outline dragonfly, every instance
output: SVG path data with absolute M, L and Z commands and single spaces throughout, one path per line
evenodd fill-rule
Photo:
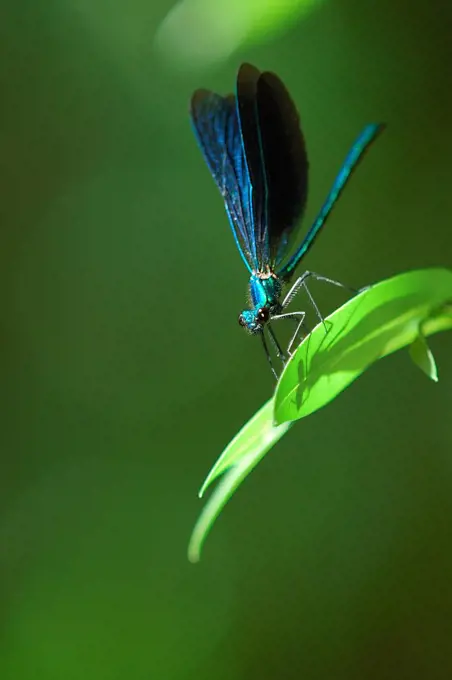
M 286 350 L 289 355 L 304 324 L 306 312 L 287 310 L 298 292 L 304 289 L 319 319 L 324 322 L 307 285 L 308 280 L 321 280 L 344 288 L 343 284 L 311 271 L 306 271 L 293 280 L 297 267 L 311 248 L 353 172 L 369 147 L 385 127 L 383 123 L 367 124 L 352 145 L 315 220 L 291 256 L 292 238 L 305 210 L 308 192 L 308 157 L 297 108 L 281 79 L 274 73 L 261 70 L 245 62 L 238 70 L 235 94 L 221 95 L 206 89 L 197 89 L 191 97 L 190 116 L 197 140 L 211 174 L 222 196 L 236 244 L 249 274 L 249 308 L 240 313 L 238 321 L 249 333 L 260 337 L 273 374 L 277 376 L 265 336 L 267 332 L 283 365 L 287 358 L 273 330 L 274 322 L 284 319 L 294 319 L 297 327 Z

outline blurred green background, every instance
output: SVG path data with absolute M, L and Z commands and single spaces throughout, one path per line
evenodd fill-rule
M 357 287 L 411 268 L 452 264 L 450 32 L 452 9 L 450 2 L 327 0 L 272 26 L 266 16 L 264 30 L 243 30 L 222 55 L 190 57 L 190 49 L 211 31 L 207 20 L 186 21 L 187 48 L 182 33 L 171 48 L 166 21 L 173 4 L 168 0 L 116 2 L 3 0 L 0 7 L 0 134 L 1 314 L 0 671 L 1 680 L 287 679 L 452 678 L 451 625 L 452 589 L 452 433 L 451 429 L 452 363 L 450 334 L 435 335 L 430 342 L 439 366 L 440 383 L 430 383 L 402 352 L 378 364 L 331 405 L 296 425 L 245 483 L 216 524 L 198 566 L 188 564 L 185 547 L 201 505 L 195 494 L 212 463 L 237 430 L 270 395 L 273 383 L 258 341 L 245 335 L 236 322 L 245 300 L 247 275 L 229 230 L 221 199 L 195 143 L 188 119 L 188 101 L 192 90 L 203 85 L 224 93 L 232 89 L 238 64 L 246 60 L 282 76 L 299 107 L 311 162 L 309 206 L 304 228 L 316 213 L 351 142 L 367 121 L 385 120 L 389 127 L 358 170 L 305 266 Z M 325 312 L 335 307 L 337 293 L 323 288 L 319 293 Z

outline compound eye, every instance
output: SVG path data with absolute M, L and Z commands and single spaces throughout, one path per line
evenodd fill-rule
M 267 322 L 269 318 L 269 309 L 266 307 L 262 308 L 260 308 L 257 313 L 257 318 L 259 322 L 263 324 Z
M 240 326 L 245 327 L 246 325 L 246 321 L 244 317 L 243 313 L 241 313 L 238 318 L 238 322 Z

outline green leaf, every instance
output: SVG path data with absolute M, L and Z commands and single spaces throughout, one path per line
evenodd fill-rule
M 182 0 L 173 5 L 157 30 L 155 44 L 170 60 L 186 67 L 204 66 L 224 61 L 237 50 L 251 43 L 267 42 L 273 37 L 297 22 L 302 15 L 311 11 L 321 0 Z M 189 27 L 202 26 L 203 30 L 194 32 L 186 28 Z
M 310 414 L 328 403 L 377 360 L 405 346 L 409 346 L 412 359 L 432 379 L 437 380 L 436 364 L 423 336 L 452 328 L 452 271 L 438 268 L 405 273 L 372 286 L 362 292 L 325 319 L 325 324 L 319 324 L 300 345 L 285 368 L 273 397 L 245 425 L 226 448 L 211 470 L 200 491 L 200 497 L 212 482 L 225 472 L 224 477 L 206 504 L 195 526 L 189 544 L 188 555 L 191 562 L 199 561 L 202 546 L 208 533 L 222 509 L 249 473 L 280 438 L 287 432 L 293 421 Z
M 287 431 L 290 427 L 289 422 L 278 427 L 273 426 L 273 400 L 269 400 L 239 432 L 226 448 L 211 470 L 200 491 L 199 496 L 203 494 L 212 481 L 227 470 L 229 470 L 206 504 L 193 530 L 189 545 L 188 554 L 190 562 L 197 562 L 200 557 L 201 548 L 208 532 L 221 511 L 240 484 L 268 451 Z
M 254 415 L 232 440 L 215 463 L 204 482 L 199 492 L 200 499 L 206 490 L 215 479 L 241 460 L 246 457 L 255 455 L 256 452 L 267 451 L 274 445 L 285 432 L 289 428 L 277 428 L 273 427 L 273 400 L 271 399 Z
M 355 380 L 375 361 L 405 346 L 411 345 L 419 335 L 419 327 L 425 336 L 452 327 L 452 272 L 444 269 L 429 269 L 405 273 L 379 283 L 365 290 L 337 310 L 325 320 L 325 324 L 318 324 L 302 343 L 284 369 L 275 394 L 275 423 L 279 424 L 301 418 L 312 413 L 328 403 Z
M 438 376 L 436 364 L 434 357 L 423 335 L 419 334 L 410 346 L 409 349 L 409 353 L 412 360 L 429 378 L 436 382 L 438 381 Z

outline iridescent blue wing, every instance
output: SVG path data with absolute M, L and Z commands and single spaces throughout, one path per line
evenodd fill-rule
M 287 251 L 290 236 L 303 213 L 306 203 L 308 187 L 308 162 L 304 139 L 300 129 L 298 112 L 285 86 L 274 73 L 262 72 L 249 64 L 243 64 L 239 70 L 237 80 L 237 104 L 241 133 L 253 192 L 252 197 L 254 220 L 254 239 L 259 270 L 272 269 L 279 264 Z
M 352 174 L 362 159 L 365 153 L 377 137 L 385 128 L 385 124 L 368 124 L 363 130 L 355 141 L 349 152 L 317 217 L 297 250 L 283 268 L 278 272 L 278 276 L 283 279 L 289 280 L 297 266 L 308 251 L 322 228 L 326 222 L 331 211 L 340 196 Z
M 198 90 L 192 95 L 190 113 L 197 139 L 209 169 L 224 199 L 226 209 L 238 248 L 249 271 L 256 269 L 257 265 L 256 251 L 254 237 L 254 219 L 251 194 L 252 190 L 238 121 L 235 98 L 232 94 L 224 97 L 207 90 Z

